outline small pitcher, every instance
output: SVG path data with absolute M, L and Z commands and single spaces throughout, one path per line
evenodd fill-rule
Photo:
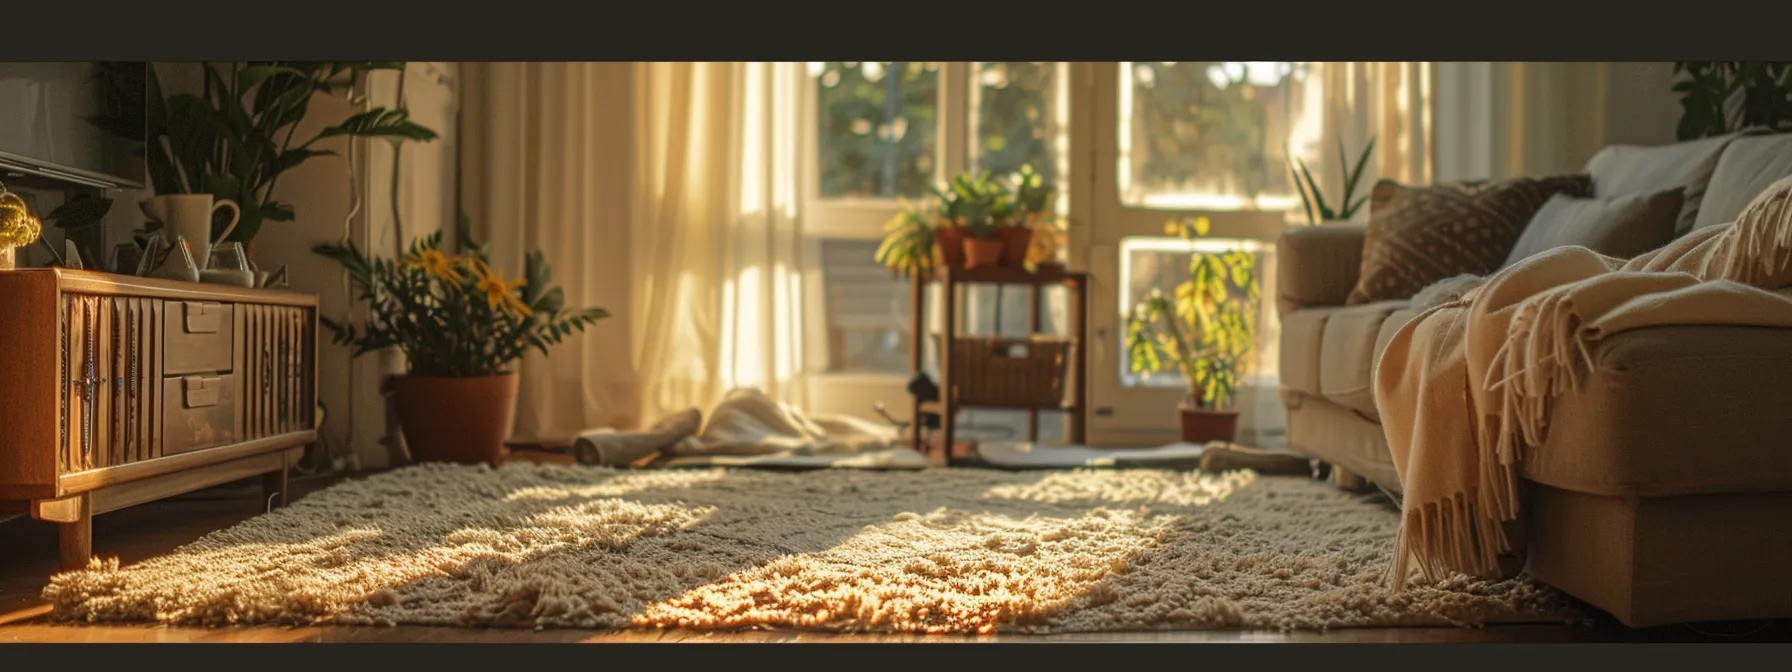
M 212 245 L 229 237 L 240 219 L 241 210 L 236 202 L 228 199 L 215 200 L 211 194 L 170 194 L 152 197 L 139 203 L 140 209 L 148 216 L 163 223 L 169 230 L 171 236 L 186 240 L 191 247 L 192 256 L 202 271 L 210 261 Z M 213 213 L 220 208 L 229 208 L 232 212 L 229 222 L 220 234 L 214 237 L 212 233 Z

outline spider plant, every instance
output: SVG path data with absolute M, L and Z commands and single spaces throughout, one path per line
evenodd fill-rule
M 1367 200 L 1367 195 L 1356 197 L 1356 191 L 1367 163 L 1376 142 L 1372 137 L 1353 167 L 1346 156 L 1341 139 L 1338 144 L 1339 165 L 1345 178 L 1342 196 L 1336 202 L 1340 207 L 1335 211 L 1324 197 L 1319 184 L 1313 177 L 1303 160 L 1295 159 L 1298 170 L 1293 177 L 1310 224 L 1318 224 L 1327 221 L 1347 220 L 1353 217 Z

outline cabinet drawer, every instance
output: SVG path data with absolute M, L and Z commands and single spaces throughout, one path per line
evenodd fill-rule
M 162 407 L 163 423 L 163 456 L 234 443 L 239 440 L 235 411 L 238 394 L 235 376 L 229 374 L 217 375 L 194 375 L 164 378 Z
M 164 307 L 164 375 L 225 372 L 232 370 L 235 321 L 233 317 L 233 305 L 215 302 L 167 301 Z

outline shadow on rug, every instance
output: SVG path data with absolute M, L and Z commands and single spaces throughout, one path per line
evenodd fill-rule
M 1490 583 L 1461 578 L 1390 592 L 1383 579 L 1399 520 L 1392 506 L 1301 478 L 1143 470 L 1022 472 L 958 469 L 915 472 L 694 470 L 621 471 L 604 468 L 518 463 L 499 468 L 426 464 L 337 485 L 151 560 L 120 569 L 115 560 L 57 576 L 43 592 L 60 620 L 160 622 L 170 624 L 408 624 L 523 627 L 773 627 L 847 631 L 1042 632 L 1229 628 L 1295 629 L 1567 621 L 1576 617 L 1559 594 L 1525 578 Z

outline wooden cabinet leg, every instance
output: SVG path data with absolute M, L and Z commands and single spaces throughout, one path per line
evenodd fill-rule
M 88 495 L 82 494 L 74 498 L 77 510 L 73 521 L 58 523 L 59 537 L 59 551 L 61 566 L 64 571 L 78 570 L 86 568 L 92 555 L 92 519 L 91 500 Z
M 278 471 L 266 473 L 263 477 L 263 500 L 270 508 L 280 508 L 286 506 L 288 502 L 288 469 L 284 467 Z

